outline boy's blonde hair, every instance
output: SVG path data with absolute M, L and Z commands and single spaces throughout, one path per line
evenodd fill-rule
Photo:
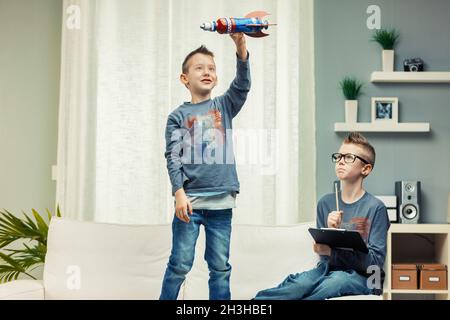
M 374 147 L 373 147 L 363 135 L 358 132 L 350 132 L 343 142 L 345 144 L 354 144 L 360 146 L 364 150 L 367 157 L 369 158 L 365 159 L 371 163 L 372 167 L 374 167 L 376 155 Z

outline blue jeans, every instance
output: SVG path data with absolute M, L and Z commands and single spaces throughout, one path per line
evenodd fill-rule
M 281 284 L 274 288 L 263 290 L 257 293 L 255 300 L 322 300 L 347 295 L 362 295 L 371 294 L 372 290 L 367 287 L 367 278 L 359 274 L 355 270 L 337 271 L 329 271 L 328 261 L 325 260 L 318 263 L 317 267 L 311 270 L 300 273 L 289 275 Z
M 208 265 L 209 273 L 209 298 L 212 300 L 228 300 L 231 298 L 229 282 L 231 271 L 231 265 L 228 263 L 229 255 L 231 228 L 232 209 L 216 210 L 212 210 L 194 209 L 189 223 L 183 222 L 174 215 L 172 226 L 172 248 L 171 253 L 164 277 L 161 291 L 160 300 L 176 300 L 181 286 L 193 264 L 195 253 L 195 247 L 199 232 L 200 225 L 204 225 L 206 238 L 206 247 L 204 257 Z

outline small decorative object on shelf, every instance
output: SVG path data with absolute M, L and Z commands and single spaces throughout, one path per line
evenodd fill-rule
M 405 59 L 403 64 L 404 66 L 404 71 L 407 72 L 420 72 L 424 71 L 424 63 L 422 59 L 420 58 L 411 58 L 409 59 Z
M 383 72 L 393 72 L 394 68 L 394 48 L 398 41 L 399 35 L 395 29 L 389 30 L 384 29 L 376 30 L 371 40 L 380 44 L 383 48 L 382 55 L 382 68 Z
M 398 98 L 392 97 L 372 97 L 372 122 L 377 122 L 381 121 L 385 123 L 388 122 L 394 124 L 398 124 Z
M 345 77 L 340 83 L 341 88 L 346 99 L 345 102 L 345 119 L 346 123 L 357 123 L 358 98 L 361 93 L 361 89 L 364 84 L 353 77 Z

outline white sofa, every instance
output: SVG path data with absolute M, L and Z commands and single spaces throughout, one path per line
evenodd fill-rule
M 49 226 L 48 246 L 43 281 L 35 280 L 18 280 L 0 285 L 0 299 L 158 299 L 163 276 L 171 248 L 171 225 L 120 225 L 77 221 L 64 218 L 53 218 Z M 231 285 L 232 299 L 251 299 L 259 290 L 275 286 L 289 274 L 309 269 L 315 266 L 318 257 L 312 252 L 312 242 L 307 229 L 313 223 L 306 223 L 290 226 L 269 226 L 233 225 L 230 261 L 232 266 Z M 203 258 L 204 248 L 204 234 L 202 230 L 198 240 L 194 265 L 180 291 L 179 299 L 208 299 L 208 270 Z M 381 299 L 377 296 L 354 296 L 349 298 L 356 299 L 360 298 Z

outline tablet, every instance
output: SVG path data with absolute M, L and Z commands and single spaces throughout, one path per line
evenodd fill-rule
M 359 232 L 355 231 L 350 231 L 342 229 L 336 229 L 326 228 L 322 229 L 316 228 L 309 228 L 308 230 L 314 239 L 316 243 L 329 245 L 330 247 L 335 248 L 351 249 L 365 253 L 369 252 L 367 247 Z

